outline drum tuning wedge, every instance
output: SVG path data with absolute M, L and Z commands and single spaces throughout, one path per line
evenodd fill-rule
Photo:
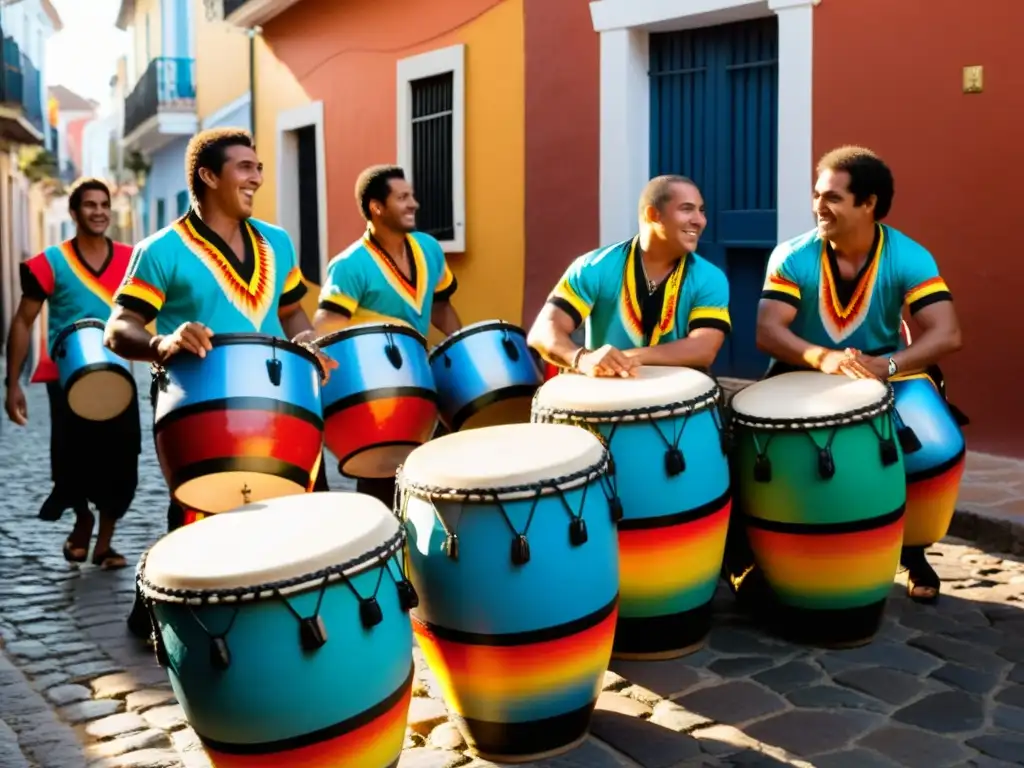
M 624 511 L 622 503 L 619 497 L 616 495 L 609 498 L 609 507 L 612 521 L 617 524 L 624 518 Z
M 445 552 L 450 559 L 457 561 L 459 558 L 459 545 L 458 536 L 453 533 L 448 533 L 444 546 Z
M 723 455 L 729 455 L 733 452 L 735 445 L 734 436 L 732 430 L 726 427 L 721 430 L 720 437 L 721 448 Z
M 570 524 L 570 541 L 573 546 L 581 546 L 588 541 L 588 533 L 585 520 L 581 518 L 574 518 Z
M 511 555 L 513 564 L 517 566 L 522 566 L 529 562 L 530 558 L 530 549 L 527 537 L 523 534 L 518 534 L 513 541 Z
M 399 603 L 402 610 L 407 613 L 419 605 L 419 600 L 417 592 L 411 582 L 406 579 L 401 581 L 397 582 L 396 586 L 398 591 Z
M 833 478 L 835 474 L 835 465 L 832 453 L 830 448 L 826 447 L 818 450 L 818 470 L 819 476 L 823 479 L 828 480 Z
M 755 482 L 763 483 L 767 483 L 771 482 L 772 476 L 772 471 L 771 462 L 768 456 L 762 454 L 755 457 L 753 472 Z
M 328 636 L 322 617 L 318 614 L 300 620 L 300 641 L 304 650 L 309 651 L 313 651 L 317 650 L 326 644 Z
M 360 600 L 360 607 L 359 609 L 361 622 L 365 629 L 370 629 L 379 624 L 383 621 L 383 612 L 376 598 L 372 597 Z
M 921 449 L 922 445 L 914 430 L 908 426 L 904 425 L 897 430 L 897 436 L 905 454 L 913 453 Z
M 210 640 L 210 663 L 216 670 L 225 671 L 230 667 L 231 661 L 231 654 L 226 639 L 222 637 L 212 637 Z
M 882 441 L 880 444 L 880 451 L 881 461 L 883 466 L 890 466 L 897 463 L 899 459 L 899 455 L 895 441 L 890 438 Z
M 506 354 L 511 362 L 517 362 L 520 357 L 520 353 L 513 340 L 508 336 L 506 331 L 501 343 Z
M 396 370 L 401 368 L 403 364 L 403 360 L 401 352 L 397 346 L 393 342 L 389 342 L 385 347 L 385 353 L 387 358 Z
M 274 358 L 266 360 L 266 365 L 269 379 L 274 386 L 280 386 L 282 375 L 282 363 L 279 359 Z
M 678 447 L 672 447 L 665 453 L 665 468 L 666 472 L 669 477 L 674 477 L 684 472 L 686 468 L 685 460 L 681 451 Z

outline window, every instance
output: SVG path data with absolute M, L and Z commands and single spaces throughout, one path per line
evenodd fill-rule
M 162 230 L 166 225 L 166 201 L 163 197 L 156 200 L 156 230 Z
M 398 61 L 397 75 L 398 161 L 410 178 L 421 206 L 417 217 L 419 229 L 436 237 L 446 252 L 464 252 L 465 245 L 464 45 L 457 45 Z
M 186 191 L 180 191 L 177 195 L 177 216 L 179 217 L 183 216 L 187 213 L 190 206 L 189 197 L 189 193 Z

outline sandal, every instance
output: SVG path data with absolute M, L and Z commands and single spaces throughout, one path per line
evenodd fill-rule
M 73 542 L 73 534 L 64 542 L 62 553 L 65 560 L 69 563 L 79 564 L 85 562 L 88 557 L 88 547 L 76 547 Z
M 123 555 L 119 553 L 112 548 L 101 554 L 94 552 L 92 559 L 92 564 L 101 568 L 101 570 L 113 570 L 127 567 L 127 562 Z
M 923 547 L 904 549 L 901 558 L 901 565 L 906 566 L 908 579 L 907 594 L 910 599 L 920 604 L 935 604 L 938 600 L 940 592 L 941 582 L 939 577 L 929 564 L 925 556 Z
M 88 550 L 95 520 L 91 512 L 86 506 L 85 510 L 76 510 L 76 524 L 64 543 L 62 553 L 65 560 L 69 563 L 84 563 L 88 557 Z M 76 546 L 77 540 L 85 543 Z M 88 525 L 83 524 L 84 519 L 88 521 Z

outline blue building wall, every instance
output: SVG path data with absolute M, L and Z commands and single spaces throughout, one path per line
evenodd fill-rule
M 178 217 L 183 193 L 187 193 L 187 182 L 185 176 L 185 151 L 190 137 L 181 137 L 171 142 L 153 155 L 145 189 L 147 218 L 145 235 L 149 235 L 172 222 Z

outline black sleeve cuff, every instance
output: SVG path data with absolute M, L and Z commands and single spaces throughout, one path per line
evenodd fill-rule
M 20 279 L 22 292 L 25 297 L 39 301 L 45 301 L 49 296 L 26 263 L 19 264 Z
M 308 287 L 304 281 L 300 281 L 298 285 L 293 289 L 282 294 L 279 300 L 279 307 L 283 307 L 290 306 L 298 302 L 305 296 L 308 291 Z
M 440 291 L 435 292 L 434 299 L 437 302 L 449 301 L 456 291 L 458 287 L 458 283 L 453 273 L 452 280 L 448 287 Z
M 909 305 L 908 309 L 911 315 L 926 307 L 941 302 L 954 300 L 950 291 L 938 291 L 927 295 Z
M 718 330 L 728 335 L 732 330 L 730 322 L 716 318 L 700 318 L 690 322 L 688 330 L 691 331 L 702 328 L 709 328 Z
M 574 329 L 578 328 L 582 323 L 583 319 L 579 312 L 568 302 L 558 297 L 550 297 L 547 303 L 549 303 L 566 313 L 572 318 L 574 325 Z
M 771 300 L 783 302 L 797 309 L 800 309 L 800 299 L 787 293 L 779 291 L 766 290 L 762 292 L 761 297 L 762 300 Z
M 347 318 L 352 318 L 352 313 L 348 310 L 335 303 L 327 301 L 320 301 L 318 305 L 319 309 L 337 314 Z
M 116 297 L 115 302 L 121 306 L 141 316 L 147 324 L 153 321 L 158 315 L 158 311 L 149 304 L 133 296 L 121 294 Z

